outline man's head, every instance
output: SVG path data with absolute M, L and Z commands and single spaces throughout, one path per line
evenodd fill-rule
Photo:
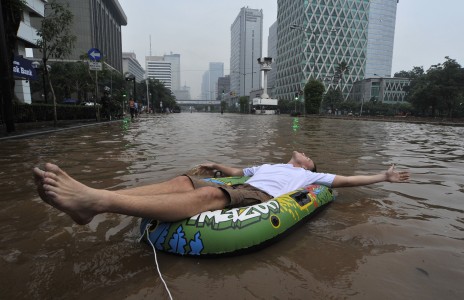
M 290 159 L 289 164 L 291 164 L 295 167 L 300 167 L 313 172 L 317 172 L 317 170 L 315 162 L 313 161 L 303 153 L 297 151 L 293 151 L 292 158 Z

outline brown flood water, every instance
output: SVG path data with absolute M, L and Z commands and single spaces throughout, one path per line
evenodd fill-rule
M 87 226 L 77 226 L 65 215 L 44 204 L 36 194 L 31 172 L 33 166 L 49 161 L 56 163 L 79 180 L 93 187 L 115 189 L 160 181 L 191 170 L 200 162 L 214 161 L 237 166 L 245 166 L 267 162 L 287 162 L 292 150 L 302 150 L 316 161 L 320 170 L 346 175 L 375 173 L 386 170 L 392 162 L 413 173 L 410 184 L 377 184 L 366 187 L 338 189 L 336 201 L 288 237 L 263 250 L 241 256 L 215 259 L 185 258 L 158 252 L 159 267 L 175 299 L 464 299 L 464 128 L 431 125 L 300 118 L 298 128 L 293 129 L 294 119 L 288 116 L 262 116 L 181 113 L 140 119 L 125 129 L 118 122 L 18 140 L 0 141 L 0 299 L 167 299 L 168 295 L 156 271 L 153 253 L 149 246 L 138 242 L 139 218 L 107 214 L 98 216 Z

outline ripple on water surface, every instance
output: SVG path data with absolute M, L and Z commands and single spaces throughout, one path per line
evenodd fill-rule
M 238 257 L 209 260 L 179 258 L 160 253 L 158 258 L 160 267 L 175 298 L 200 298 L 206 295 L 228 299 L 245 298 L 311 298 L 316 299 L 339 298 L 395 298 L 458 299 L 464 292 L 460 279 L 464 277 L 462 244 L 464 240 L 464 151 L 464 128 L 417 124 L 370 122 L 308 118 L 298 118 L 298 128 L 294 127 L 295 119 L 287 116 L 254 116 L 231 114 L 181 113 L 140 118 L 125 128 L 118 123 L 108 124 L 20 140 L 3 141 L 0 150 L 0 241 L 0 279 L 3 283 L 0 298 L 122 298 L 132 299 L 166 297 L 165 291 L 154 269 L 151 248 L 137 242 L 139 219 L 109 214 L 99 215 L 87 226 L 74 226 L 68 217 L 43 203 L 36 194 L 30 171 L 33 166 L 49 161 L 59 164 L 75 178 L 93 187 L 117 189 L 163 180 L 189 171 L 202 162 L 213 161 L 242 167 L 255 164 L 287 162 L 293 150 L 301 150 L 316 161 L 320 171 L 347 175 L 383 172 L 393 163 L 412 172 L 410 184 L 383 183 L 361 188 L 337 189 L 337 200 L 310 221 L 281 241 L 259 252 Z

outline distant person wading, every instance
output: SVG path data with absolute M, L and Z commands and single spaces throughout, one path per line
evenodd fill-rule
M 134 119 L 136 112 L 135 102 L 133 98 L 130 98 L 129 102 L 129 106 L 130 110 L 131 119 Z

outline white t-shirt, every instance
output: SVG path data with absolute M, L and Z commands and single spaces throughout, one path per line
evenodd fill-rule
M 284 194 L 311 184 L 318 184 L 325 185 L 330 187 L 335 177 L 335 174 L 319 173 L 315 173 L 298 167 L 298 168 L 290 164 L 266 164 L 262 165 L 243 169 L 244 175 L 247 176 L 252 176 L 246 183 L 264 191 L 274 197 Z

